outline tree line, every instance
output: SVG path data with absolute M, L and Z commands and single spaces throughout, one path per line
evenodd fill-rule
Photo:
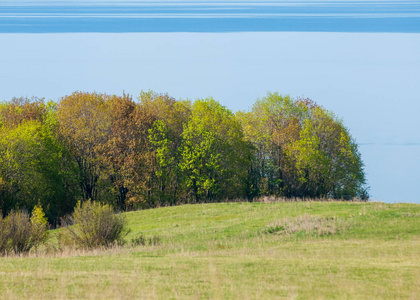
M 308 99 L 294 99 L 273 92 L 256 101 L 251 110 L 234 113 L 212 98 L 193 101 L 177 100 L 168 95 L 143 91 L 135 101 L 130 95 L 109 95 L 97 93 L 76 92 L 55 102 L 42 99 L 15 98 L 0 103 L 0 208 L 3 215 L 14 209 L 32 210 L 36 205 L 41 205 L 50 222 L 54 223 L 61 217 L 72 212 L 78 201 L 95 200 L 110 204 L 120 211 L 184 203 L 213 202 L 237 198 L 253 199 L 265 195 L 289 197 L 326 197 L 338 199 L 368 199 L 363 163 L 356 143 L 341 120 L 332 113 Z

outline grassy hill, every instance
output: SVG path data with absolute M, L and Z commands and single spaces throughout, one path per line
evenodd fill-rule
M 106 250 L 65 252 L 61 254 L 48 254 L 0 258 L 0 294 L 2 298 L 70 298 L 131 299 L 135 298 L 184 299 L 228 299 L 232 298 L 251 299 L 292 298 L 397 298 L 420 299 L 420 205 L 407 204 L 322 202 L 290 202 L 286 203 L 231 203 L 187 205 L 126 213 L 131 232 L 125 247 Z M 138 244 L 144 242 L 148 245 L 129 245 L 132 240 Z

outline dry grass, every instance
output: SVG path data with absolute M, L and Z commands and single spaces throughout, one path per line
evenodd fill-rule
M 266 203 L 297 202 L 367 202 L 364 200 L 362 200 L 358 198 L 355 198 L 351 200 L 344 200 L 329 198 L 308 198 L 294 197 L 290 198 L 284 197 L 280 197 L 271 195 L 269 196 L 262 196 L 254 199 L 253 202 L 262 203 Z
M 288 218 L 276 221 L 267 226 L 265 233 L 290 235 L 291 234 L 306 234 L 320 236 L 337 234 L 345 229 L 349 226 L 349 221 L 345 221 L 342 219 L 334 217 L 319 217 L 311 216 L 306 214 L 295 218 Z

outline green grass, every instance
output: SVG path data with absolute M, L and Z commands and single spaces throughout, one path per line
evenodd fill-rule
M 161 241 L 159 245 L 116 248 L 107 250 L 66 252 L 61 254 L 32 254 L 27 257 L 0 257 L 0 298 L 81 299 L 131 299 L 136 298 L 155 299 L 213 299 L 332 298 L 368 299 L 377 298 L 393 298 L 420 299 L 420 205 L 407 204 L 321 202 L 289 202 L 285 203 L 231 203 L 187 205 L 126 213 L 131 232 L 126 241 L 143 235 L 147 238 L 159 236 Z M 337 226 L 325 234 L 319 234 L 313 227 L 324 223 L 325 227 Z M 295 229 L 287 232 L 281 229 L 286 222 Z

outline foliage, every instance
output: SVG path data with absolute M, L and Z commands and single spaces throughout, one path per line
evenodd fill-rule
M 0 127 L 9 128 L 13 128 L 19 126 L 19 125 L 28 121 L 35 121 L 42 122 L 45 116 L 48 112 L 52 104 L 51 102 L 45 103 L 44 99 L 40 99 L 35 97 L 31 98 L 23 97 L 21 98 L 14 98 L 7 102 L 0 103 Z
M 116 206 L 121 210 L 127 209 L 127 203 L 132 195 L 130 189 L 135 181 L 134 174 L 141 173 L 142 164 L 139 159 L 142 153 L 141 149 L 143 142 L 140 138 L 144 131 L 143 126 L 147 121 L 147 117 L 143 118 L 139 121 L 139 114 L 144 116 L 137 111 L 135 102 L 132 101 L 131 97 L 127 95 L 123 95 L 123 97 L 112 97 L 109 104 L 111 108 L 110 113 L 111 120 L 109 133 L 105 143 L 100 147 L 97 148 L 100 161 L 103 165 L 105 173 L 108 175 L 113 187 L 116 192 Z
M 67 226 L 66 229 L 74 244 L 82 248 L 87 248 L 108 247 L 116 244 L 120 244 L 123 242 L 123 238 L 128 234 L 128 231 L 124 217 L 120 214 L 115 214 L 113 209 L 110 205 L 92 201 L 89 200 L 82 203 L 79 201 L 72 215 L 72 220 L 75 226 Z
M 180 148 L 183 140 L 182 135 L 186 125 L 191 115 L 191 106 L 189 101 L 178 101 L 166 94 L 157 94 L 149 91 L 141 93 L 139 99 L 141 108 L 154 116 L 154 120 L 148 131 L 148 137 L 150 158 L 149 181 L 146 186 L 147 186 L 148 193 L 146 197 L 148 204 L 153 207 L 163 205 L 173 205 L 178 202 L 182 202 L 185 196 L 185 191 L 182 186 L 185 179 L 179 167 L 181 157 Z
M 257 196 L 262 195 L 274 195 L 290 197 L 330 197 L 338 199 L 350 199 L 357 197 L 364 199 L 368 198 L 367 190 L 362 161 L 356 143 L 340 120 L 332 114 L 308 99 L 300 99 L 294 100 L 287 96 L 282 96 L 275 93 L 257 101 L 250 112 L 237 114 L 242 123 L 247 140 L 252 143 L 254 151 L 249 181 L 253 183 L 253 194 Z
M 101 154 L 109 173 L 110 178 L 118 192 L 117 206 L 121 209 L 129 209 L 146 205 L 150 207 L 169 204 L 175 204 L 179 191 L 179 174 L 177 166 L 179 158 L 178 149 L 181 142 L 180 136 L 184 125 L 188 117 L 189 103 L 184 101 L 177 101 L 167 95 L 150 92 L 142 92 L 137 103 L 128 95 L 111 98 L 111 127 L 110 134 Z
M 294 99 L 274 93 L 256 101 L 251 111 L 234 113 L 213 99 L 199 99 L 193 102 L 175 99 L 169 95 L 143 91 L 135 101 L 126 93 L 121 96 L 96 93 L 76 92 L 60 99 L 57 103 L 40 99 L 15 98 L 8 102 L 0 102 L 0 208 L 4 216 L 13 209 L 33 209 L 37 204 L 41 204 L 49 221 L 54 227 L 59 219 L 72 211 L 77 201 L 100 200 L 119 210 L 127 210 L 174 205 L 182 203 L 223 201 L 227 199 L 244 198 L 251 200 L 263 196 L 335 198 L 349 200 L 353 198 L 368 199 L 368 195 L 362 160 L 356 143 L 341 120 L 309 99 Z
M 300 139 L 295 142 L 291 147 L 291 151 L 295 159 L 300 181 L 305 187 L 307 195 L 312 197 L 321 196 L 325 196 L 335 198 L 351 199 L 355 197 L 366 198 L 366 194 L 364 186 L 365 180 L 363 170 L 363 166 L 357 146 L 345 127 L 340 122 L 335 119 L 333 115 L 317 107 L 312 112 L 313 118 L 305 120 L 304 125 L 300 133 Z
M 244 196 L 245 187 L 245 180 L 248 167 L 248 150 L 247 145 L 243 138 L 243 134 L 240 124 L 235 118 L 232 112 L 211 98 L 204 100 L 198 100 L 193 104 L 191 116 L 186 126 L 182 135 L 182 144 L 180 149 L 182 158 L 180 162 L 180 167 L 185 177 L 185 183 L 190 192 L 193 201 L 210 201 Z
M 111 124 L 110 105 L 108 100 L 109 96 L 103 94 L 75 92 L 71 95 L 63 97 L 59 103 L 57 109 L 57 115 L 58 127 L 60 136 L 65 143 L 78 167 L 79 171 L 79 184 L 81 191 L 81 195 L 84 200 L 91 199 L 95 200 L 98 196 L 98 188 L 101 184 L 100 180 L 102 173 L 103 167 L 100 160 L 99 149 L 107 142 Z
M 71 211 L 75 204 L 76 170 L 71 162 L 67 150 L 56 136 L 53 123 L 34 121 L 28 120 L 13 128 L 0 130 L 0 191 L 2 195 L 0 203 L 4 214 L 15 208 L 22 208 L 31 209 L 39 203 L 46 208 L 46 213 L 52 224 L 61 216 Z

